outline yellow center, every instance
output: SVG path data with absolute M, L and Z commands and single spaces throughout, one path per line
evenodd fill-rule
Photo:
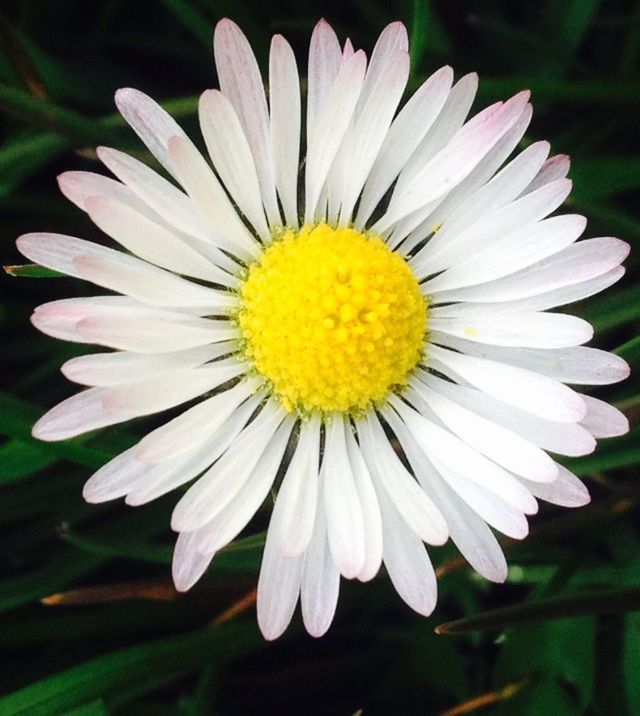
M 426 304 L 416 279 L 404 259 L 392 252 L 380 238 L 366 236 L 350 228 L 333 229 L 324 223 L 313 227 L 304 227 L 298 232 L 287 230 L 282 238 L 274 242 L 251 268 L 247 279 L 241 288 L 241 308 L 238 318 L 245 354 L 268 381 L 286 409 L 303 414 L 315 411 L 357 413 L 383 400 L 393 388 L 405 385 L 409 374 L 420 358 L 426 327 Z

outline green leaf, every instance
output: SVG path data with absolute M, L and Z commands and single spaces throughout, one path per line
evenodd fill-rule
M 595 453 L 583 457 L 571 459 L 567 464 L 571 471 L 580 476 L 591 474 L 595 472 L 630 466 L 640 463 L 640 427 L 633 429 L 625 435 L 620 437 L 606 440 Z
M 592 324 L 597 332 L 604 332 L 629 322 L 638 320 L 640 316 L 640 285 L 635 284 L 616 292 L 606 294 L 598 299 L 587 304 L 582 311 L 582 316 Z
M 0 110 L 25 122 L 41 127 L 54 130 L 58 133 L 70 137 L 74 142 L 103 143 L 107 142 L 114 137 L 113 126 L 106 123 L 100 119 L 84 117 L 70 110 L 58 106 L 49 100 L 36 97 L 21 89 L 0 84 Z
M 502 715 L 543 714 L 551 713 L 572 716 L 583 713 L 592 696 L 594 681 L 595 653 L 595 619 L 582 617 L 558 622 L 545 622 L 508 630 L 504 636 L 494 675 L 495 685 L 498 689 L 527 677 L 532 682 L 523 688 L 501 706 L 498 713 Z
M 4 271 L 9 275 L 17 277 L 36 278 L 45 278 L 62 277 L 66 275 L 57 271 L 35 264 L 27 264 L 23 265 L 7 265 L 3 267 Z
M 46 449 L 18 440 L 11 440 L 0 447 L 0 484 L 10 483 L 32 474 L 54 463 L 57 458 L 49 453 Z
M 162 0 L 163 4 L 174 16 L 192 35 L 196 39 L 208 50 L 211 46 L 212 38 L 212 27 L 213 23 L 199 10 L 191 3 L 180 0 Z
M 606 198 L 621 192 L 637 189 L 640 185 L 640 157 L 626 157 L 586 158 L 574 160 L 572 164 L 571 176 L 574 182 L 573 197 L 579 201 L 589 202 Z
M 4 393 L 0 393 L 0 434 L 22 441 L 29 447 L 33 447 L 38 451 L 44 451 L 52 457 L 66 459 L 77 464 L 94 469 L 101 467 L 107 461 L 115 454 L 105 450 L 84 445 L 77 439 L 52 443 L 39 441 L 31 436 L 31 428 L 44 411 L 31 403 L 17 399 Z
M 64 716 L 109 716 L 110 712 L 106 705 L 102 699 L 93 701 L 64 712 Z
M 80 665 L 39 681 L 0 699 L 0 712 L 6 716 L 22 714 L 31 716 L 48 715 L 79 706 L 100 696 L 108 702 L 109 696 L 146 680 L 191 673 L 206 664 L 219 668 L 226 663 L 256 649 L 262 642 L 254 625 L 235 621 L 181 636 L 157 640 L 117 651 L 90 660 Z
M 640 587 L 606 590 L 583 594 L 578 594 L 523 604 L 492 610 L 436 626 L 436 632 L 440 634 L 461 634 L 476 631 L 482 631 L 506 628 L 515 624 L 560 619 L 585 615 L 632 611 L 640 610 Z

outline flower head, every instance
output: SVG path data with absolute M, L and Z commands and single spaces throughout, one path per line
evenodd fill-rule
M 546 218 L 560 207 L 570 191 L 567 156 L 550 157 L 547 142 L 533 143 L 509 161 L 528 125 L 532 114 L 527 91 L 489 107 L 467 120 L 478 80 L 471 74 L 454 83 L 450 67 L 437 71 L 401 106 L 409 71 L 406 29 L 398 22 L 384 29 L 370 57 L 339 41 L 327 22 L 318 23 L 311 38 L 304 126 L 297 60 L 283 36 L 272 38 L 267 99 L 258 66 L 246 39 L 234 22 L 224 20 L 216 27 L 214 45 L 220 89 L 203 92 L 198 115 L 210 163 L 162 108 L 136 89 L 119 90 L 115 100 L 122 114 L 167 173 L 163 176 L 115 149 L 100 148 L 97 155 L 118 180 L 80 171 L 61 175 L 60 189 L 125 251 L 57 234 L 28 234 L 17 240 L 22 253 L 36 262 L 111 290 L 116 294 L 56 301 L 36 308 L 32 323 L 50 336 L 114 349 L 69 360 L 61 369 L 67 378 L 88 388 L 50 410 L 33 428 L 37 438 L 56 440 L 197 401 L 92 475 L 83 492 L 90 503 L 123 497 L 136 506 L 193 481 L 175 507 L 171 525 L 178 533 L 172 570 L 177 589 L 186 590 L 199 580 L 214 556 L 243 530 L 275 486 L 277 490 L 258 585 L 258 622 L 267 639 L 283 633 L 300 598 L 304 623 L 313 636 L 326 632 L 336 609 L 340 578 L 371 580 L 383 565 L 406 604 L 426 616 L 434 609 L 438 587 L 425 544 L 442 545 L 450 536 L 470 564 L 488 580 L 504 581 L 508 566 L 491 528 L 518 540 L 527 534 L 527 515 L 536 513 L 538 499 L 574 508 L 589 501 L 586 487 L 548 454 L 579 456 L 594 450 L 596 438 L 624 433 L 628 423 L 616 409 L 567 385 L 607 384 L 625 378 L 629 368 L 615 356 L 583 345 L 593 336 L 588 322 L 551 309 L 595 294 L 621 278 L 628 245 L 614 238 L 579 239 L 587 222 L 571 213 Z

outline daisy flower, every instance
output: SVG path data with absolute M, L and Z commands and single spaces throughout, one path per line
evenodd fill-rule
M 452 69 L 443 66 L 402 103 L 409 72 L 406 28 L 399 22 L 384 28 L 369 59 L 321 20 L 311 36 L 304 107 L 295 55 L 282 35 L 272 38 L 267 96 L 255 56 L 240 29 L 228 19 L 215 28 L 214 49 L 220 89 L 206 90 L 199 100 L 199 117 L 207 158 L 158 104 L 137 89 L 121 89 L 116 93 L 117 108 L 166 172 L 162 175 L 116 149 L 98 148 L 98 156 L 117 179 L 82 171 L 61 174 L 60 189 L 124 250 L 52 233 L 27 234 L 18 240 L 19 251 L 37 263 L 110 290 L 113 294 L 54 301 L 36 308 L 32 323 L 49 336 L 113 349 L 75 358 L 61 366 L 64 376 L 87 388 L 51 409 L 33 428 L 41 440 L 62 440 L 109 425 L 189 404 L 187 408 L 98 470 L 85 484 L 84 497 L 95 503 L 122 497 L 137 506 L 190 482 L 174 508 L 171 526 L 178 533 L 172 571 L 177 590 L 186 590 L 199 580 L 213 558 L 245 528 L 272 490 L 276 491 L 258 584 L 258 622 L 266 639 L 284 632 L 300 599 L 303 623 L 314 637 L 327 631 L 336 610 L 340 578 L 370 580 L 384 567 L 401 598 L 418 613 L 430 615 L 437 601 L 436 577 L 425 545 L 442 545 L 450 537 L 476 572 L 497 583 L 507 578 L 507 563 L 492 529 L 516 539 L 524 538 L 539 499 L 572 508 L 589 502 L 587 488 L 548 453 L 573 457 L 593 452 L 597 438 L 623 434 L 629 426 L 620 411 L 567 385 L 602 385 L 626 378 L 629 367 L 617 356 L 584 345 L 594 333 L 587 321 L 552 309 L 596 294 L 621 278 L 628 245 L 614 237 L 580 239 L 587 222 L 576 214 L 553 215 L 570 193 L 567 156 L 551 156 L 548 142 L 535 142 L 511 159 L 532 117 L 528 91 L 494 104 L 467 119 L 478 86 L 475 73 L 454 81 Z

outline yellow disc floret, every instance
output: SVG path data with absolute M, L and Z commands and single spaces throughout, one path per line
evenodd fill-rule
M 268 381 L 286 409 L 303 414 L 315 411 L 357 413 L 383 400 L 390 390 L 406 384 L 409 373 L 419 361 L 426 331 L 426 304 L 416 279 L 404 259 L 390 250 L 380 238 L 368 236 L 349 228 L 333 229 L 324 223 L 313 227 L 304 227 L 298 232 L 288 230 L 268 248 L 251 268 L 247 279 L 240 289 L 241 307 L 238 317 L 245 355 Z

